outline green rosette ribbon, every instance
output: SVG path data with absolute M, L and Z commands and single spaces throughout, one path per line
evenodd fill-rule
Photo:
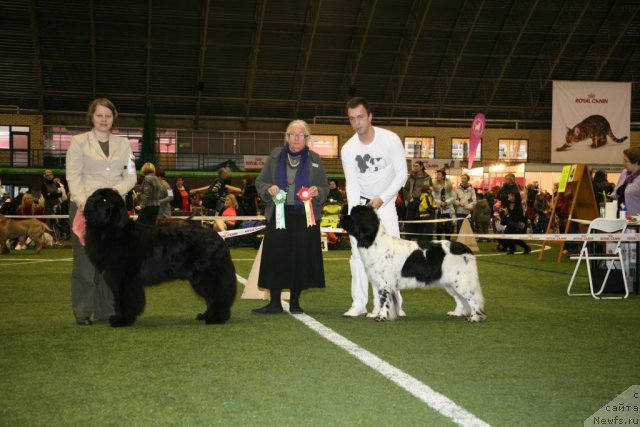
M 286 200 L 286 191 L 280 190 L 276 195 L 271 198 L 275 204 L 276 222 L 276 229 L 286 229 L 285 220 L 285 215 L 284 208 Z
M 305 187 L 301 187 L 298 192 L 297 195 L 303 203 L 305 209 L 305 213 L 307 221 L 307 227 L 315 226 L 316 222 L 314 213 L 313 209 L 311 205 L 311 201 L 312 197 L 309 192 L 309 188 Z

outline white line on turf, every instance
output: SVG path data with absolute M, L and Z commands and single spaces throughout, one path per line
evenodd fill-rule
M 461 426 L 488 426 L 490 425 L 469 412 L 442 394 L 437 392 L 430 387 L 378 357 L 319 322 L 307 314 L 290 315 L 326 339 L 349 353 L 366 365 L 373 369 L 417 398 L 439 413 Z M 244 285 L 247 280 L 238 275 L 238 281 Z M 283 307 L 288 310 L 288 304 L 283 301 Z
M 0 266 L 6 265 L 12 267 L 20 265 L 24 265 L 44 263 L 63 261 L 72 261 L 72 258 L 51 259 L 31 258 L 5 258 L 0 260 Z

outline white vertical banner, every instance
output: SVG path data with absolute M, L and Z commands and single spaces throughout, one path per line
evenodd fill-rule
M 630 147 L 631 82 L 553 81 L 551 156 L 551 163 L 572 164 L 580 163 L 591 164 L 622 164 L 622 151 Z

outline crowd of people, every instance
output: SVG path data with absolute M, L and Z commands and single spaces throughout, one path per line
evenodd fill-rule
M 400 223 L 399 229 L 404 238 L 417 240 L 448 239 L 460 231 L 463 219 L 467 217 L 474 233 L 482 235 L 525 232 L 539 234 L 550 232 L 564 232 L 572 199 L 570 191 L 558 194 L 556 184 L 553 193 L 540 189 L 536 181 L 525 186 L 518 185 L 514 174 L 506 174 L 502 185 L 487 189 L 473 188 L 468 174 L 462 174 L 457 185 L 452 184 L 444 168 L 432 174 L 425 169 L 423 161 L 414 161 L 404 185 L 396 195 L 395 212 Z M 151 163 L 145 163 L 140 170 L 136 185 L 125 195 L 131 213 L 137 215 L 140 222 L 152 224 L 159 218 L 194 215 L 253 216 L 264 213 L 266 205 L 249 174 L 243 177 L 239 186 L 232 185 L 227 168 L 221 168 L 213 184 L 193 189 L 188 188 L 183 177 L 175 177 L 172 185 L 167 181 L 164 171 L 158 169 Z M 0 215 L 58 215 L 68 213 L 70 196 L 67 185 L 50 170 L 45 170 L 40 192 L 23 192 L 13 199 L 5 192 L 0 201 Z M 598 204 L 616 199 L 616 185 L 608 181 L 606 172 L 598 169 L 593 175 L 593 184 Z M 346 210 L 347 198 L 345 189 L 337 179 L 327 179 L 328 195 L 323 205 L 340 206 L 339 212 Z M 217 232 L 236 228 L 238 221 L 221 219 L 212 222 Z M 68 221 L 46 221 L 56 227 L 63 239 L 69 236 Z M 496 236 L 498 249 L 511 253 L 512 249 Z M 551 219 L 551 209 L 557 197 L 555 216 Z M 21 239 L 15 249 L 20 250 L 26 248 Z M 526 254 L 531 250 L 517 242 Z M 329 208 L 324 212 L 336 211 Z

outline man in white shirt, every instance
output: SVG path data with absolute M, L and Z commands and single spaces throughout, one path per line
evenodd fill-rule
M 376 209 L 382 223 L 387 231 L 394 236 L 400 237 L 398 220 L 395 203 L 398 192 L 403 187 L 408 175 L 407 167 L 403 144 L 397 134 L 385 129 L 372 126 L 372 115 L 368 101 L 360 96 L 347 101 L 347 112 L 350 123 L 356 133 L 342 146 L 341 157 L 346 183 L 346 189 L 349 211 L 356 205 L 367 204 Z M 359 254 L 356 240 L 351 236 L 352 255 L 350 261 L 352 277 L 352 305 L 343 316 L 356 317 L 367 314 L 368 292 L 368 281 L 365 269 Z M 374 311 L 368 316 L 376 316 L 375 307 L 377 307 L 378 295 L 374 292 Z M 401 296 L 398 291 L 399 314 L 403 316 Z

